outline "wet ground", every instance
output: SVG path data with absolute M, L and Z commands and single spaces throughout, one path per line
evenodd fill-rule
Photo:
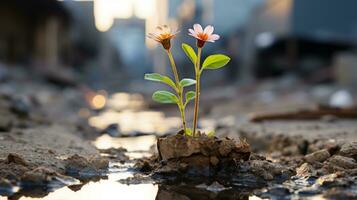
M 239 162 L 239 173 L 230 174 L 229 180 L 209 177 L 196 179 L 192 181 L 173 179 L 163 176 L 153 176 L 156 171 L 148 170 L 142 173 L 136 164 L 157 153 L 156 144 L 157 136 L 175 133 L 180 123 L 172 107 L 159 107 L 149 104 L 140 94 L 119 93 L 107 96 L 106 92 L 85 92 L 85 98 L 90 107 L 84 105 L 77 90 L 62 90 L 40 86 L 23 87 L 22 97 L 14 98 L 18 92 L 15 82 L 9 92 L 8 87 L 0 86 L 0 109 L 6 117 L 0 117 L 0 175 L 0 191 L 1 199 L 158 199 L 309 199 L 357 199 L 357 129 L 356 120 L 350 119 L 326 118 L 315 120 L 279 121 L 268 121 L 260 123 L 252 123 L 247 121 L 247 114 L 252 111 L 307 107 L 314 102 L 304 91 L 297 91 L 293 94 L 281 93 L 279 99 L 276 91 L 262 92 L 257 91 L 253 94 L 243 96 L 238 92 L 217 91 L 217 95 L 210 97 L 203 97 L 202 119 L 200 125 L 203 130 L 215 130 L 218 137 L 245 138 L 252 148 L 252 155 L 248 161 Z M 40 92 L 33 95 L 34 87 Z M 78 171 L 72 175 L 73 169 Z M 216 105 L 216 101 L 222 102 Z

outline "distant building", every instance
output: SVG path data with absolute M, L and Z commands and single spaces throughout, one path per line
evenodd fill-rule
M 293 73 L 303 76 L 305 80 L 315 82 L 322 82 L 331 80 L 335 77 L 331 68 L 334 56 L 342 51 L 349 51 L 356 48 L 357 40 L 357 1 L 353 0 L 338 1 L 334 0 L 268 0 L 253 13 L 246 29 L 246 35 L 242 49 L 243 63 L 242 78 L 252 77 L 267 77 L 278 76 L 287 73 Z
M 54 67 L 58 66 L 60 61 L 66 61 L 67 56 L 66 51 L 68 47 L 68 31 L 69 15 L 65 8 L 56 0 L 1 0 L 0 5 L 0 62 L 4 62 L 10 64 L 29 64 L 39 66 Z

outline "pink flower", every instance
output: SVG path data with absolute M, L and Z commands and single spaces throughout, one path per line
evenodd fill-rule
M 201 48 L 204 44 L 206 42 L 214 42 L 214 41 L 219 39 L 220 37 L 219 35 L 215 34 L 213 34 L 214 28 L 214 27 L 210 25 L 206 26 L 204 30 L 200 24 L 194 24 L 193 29 L 189 29 L 189 34 L 197 39 L 197 46 Z
M 171 45 L 170 40 L 175 37 L 178 32 L 178 31 L 173 32 L 169 26 L 165 25 L 161 26 L 156 27 L 156 33 L 150 33 L 149 32 L 148 37 L 162 44 L 165 49 L 168 50 L 170 49 Z

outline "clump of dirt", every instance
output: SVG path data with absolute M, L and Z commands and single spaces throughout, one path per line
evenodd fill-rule
M 107 171 L 109 167 L 109 160 L 105 158 L 99 156 L 95 156 L 88 158 L 75 154 L 65 160 L 65 170 L 66 174 L 73 176 L 82 180 L 88 180 L 86 179 L 91 178 L 94 176 L 99 176 L 106 172 L 108 172 Z
M 181 134 L 177 134 L 172 136 L 158 138 L 157 144 L 159 155 L 159 160 L 166 164 L 161 165 L 161 172 L 166 172 L 176 170 L 180 171 L 191 170 L 197 170 L 197 172 L 203 172 L 202 175 L 209 175 L 209 171 L 215 171 L 216 168 L 220 168 L 227 166 L 234 165 L 241 161 L 247 161 L 249 158 L 251 153 L 249 144 L 242 140 L 236 141 L 229 138 L 225 138 L 209 137 L 204 134 L 201 134 L 197 137 L 192 137 Z
M 25 172 L 21 177 L 21 186 L 24 187 L 49 186 L 47 185 L 55 183 L 62 186 L 69 182 L 74 183 L 76 182 L 76 179 L 70 178 L 72 177 L 65 176 L 54 171 L 54 170 L 42 167 L 38 167 L 33 170 Z
M 16 182 L 21 180 L 21 176 L 28 171 L 33 169 L 34 167 L 35 169 L 35 165 L 31 164 L 28 163 L 24 158 L 17 154 L 11 153 L 5 158 L 6 159 L 0 160 L 0 177 L 10 180 L 12 182 Z
M 157 142 L 157 146 L 159 154 L 147 159 L 139 160 L 135 166 L 138 170 L 152 177 L 158 182 L 183 181 L 187 183 L 194 183 L 205 182 L 214 180 L 225 185 L 244 187 L 250 188 L 261 187 L 267 185 L 269 181 L 280 182 L 287 179 L 294 174 L 293 170 L 284 165 L 267 160 L 264 156 L 252 153 L 250 149 L 250 145 L 244 140 L 235 140 L 228 138 L 207 137 L 206 135 L 202 134 L 197 137 L 191 137 L 180 134 L 159 138 Z

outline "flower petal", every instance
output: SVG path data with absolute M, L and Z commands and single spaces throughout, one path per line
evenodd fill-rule
M 198 33 L 202 33 L 203 31 L 202 26 L 199 24 L 194 24 L 194 26 L 193 27 L 195 32 Z
M 217 34 L 213 34 L 209 36 L 208 40 L 210 40 L 214 41 L 219 39 L 221 37 Z
M 197 39 L 200 39 L 195 32 L 194 34 L 189 33 L 189 35 Z
M 213 33 L 214 29 L 214 27 L 210 25 L 209 25 L 205 27 L 204 32 L 205 33 L 208 35 L 211 35 Z
M 192 37 L 197 37 L 197 33 L 192 29 L 189 29 L 189 35 L 194 36 Z

